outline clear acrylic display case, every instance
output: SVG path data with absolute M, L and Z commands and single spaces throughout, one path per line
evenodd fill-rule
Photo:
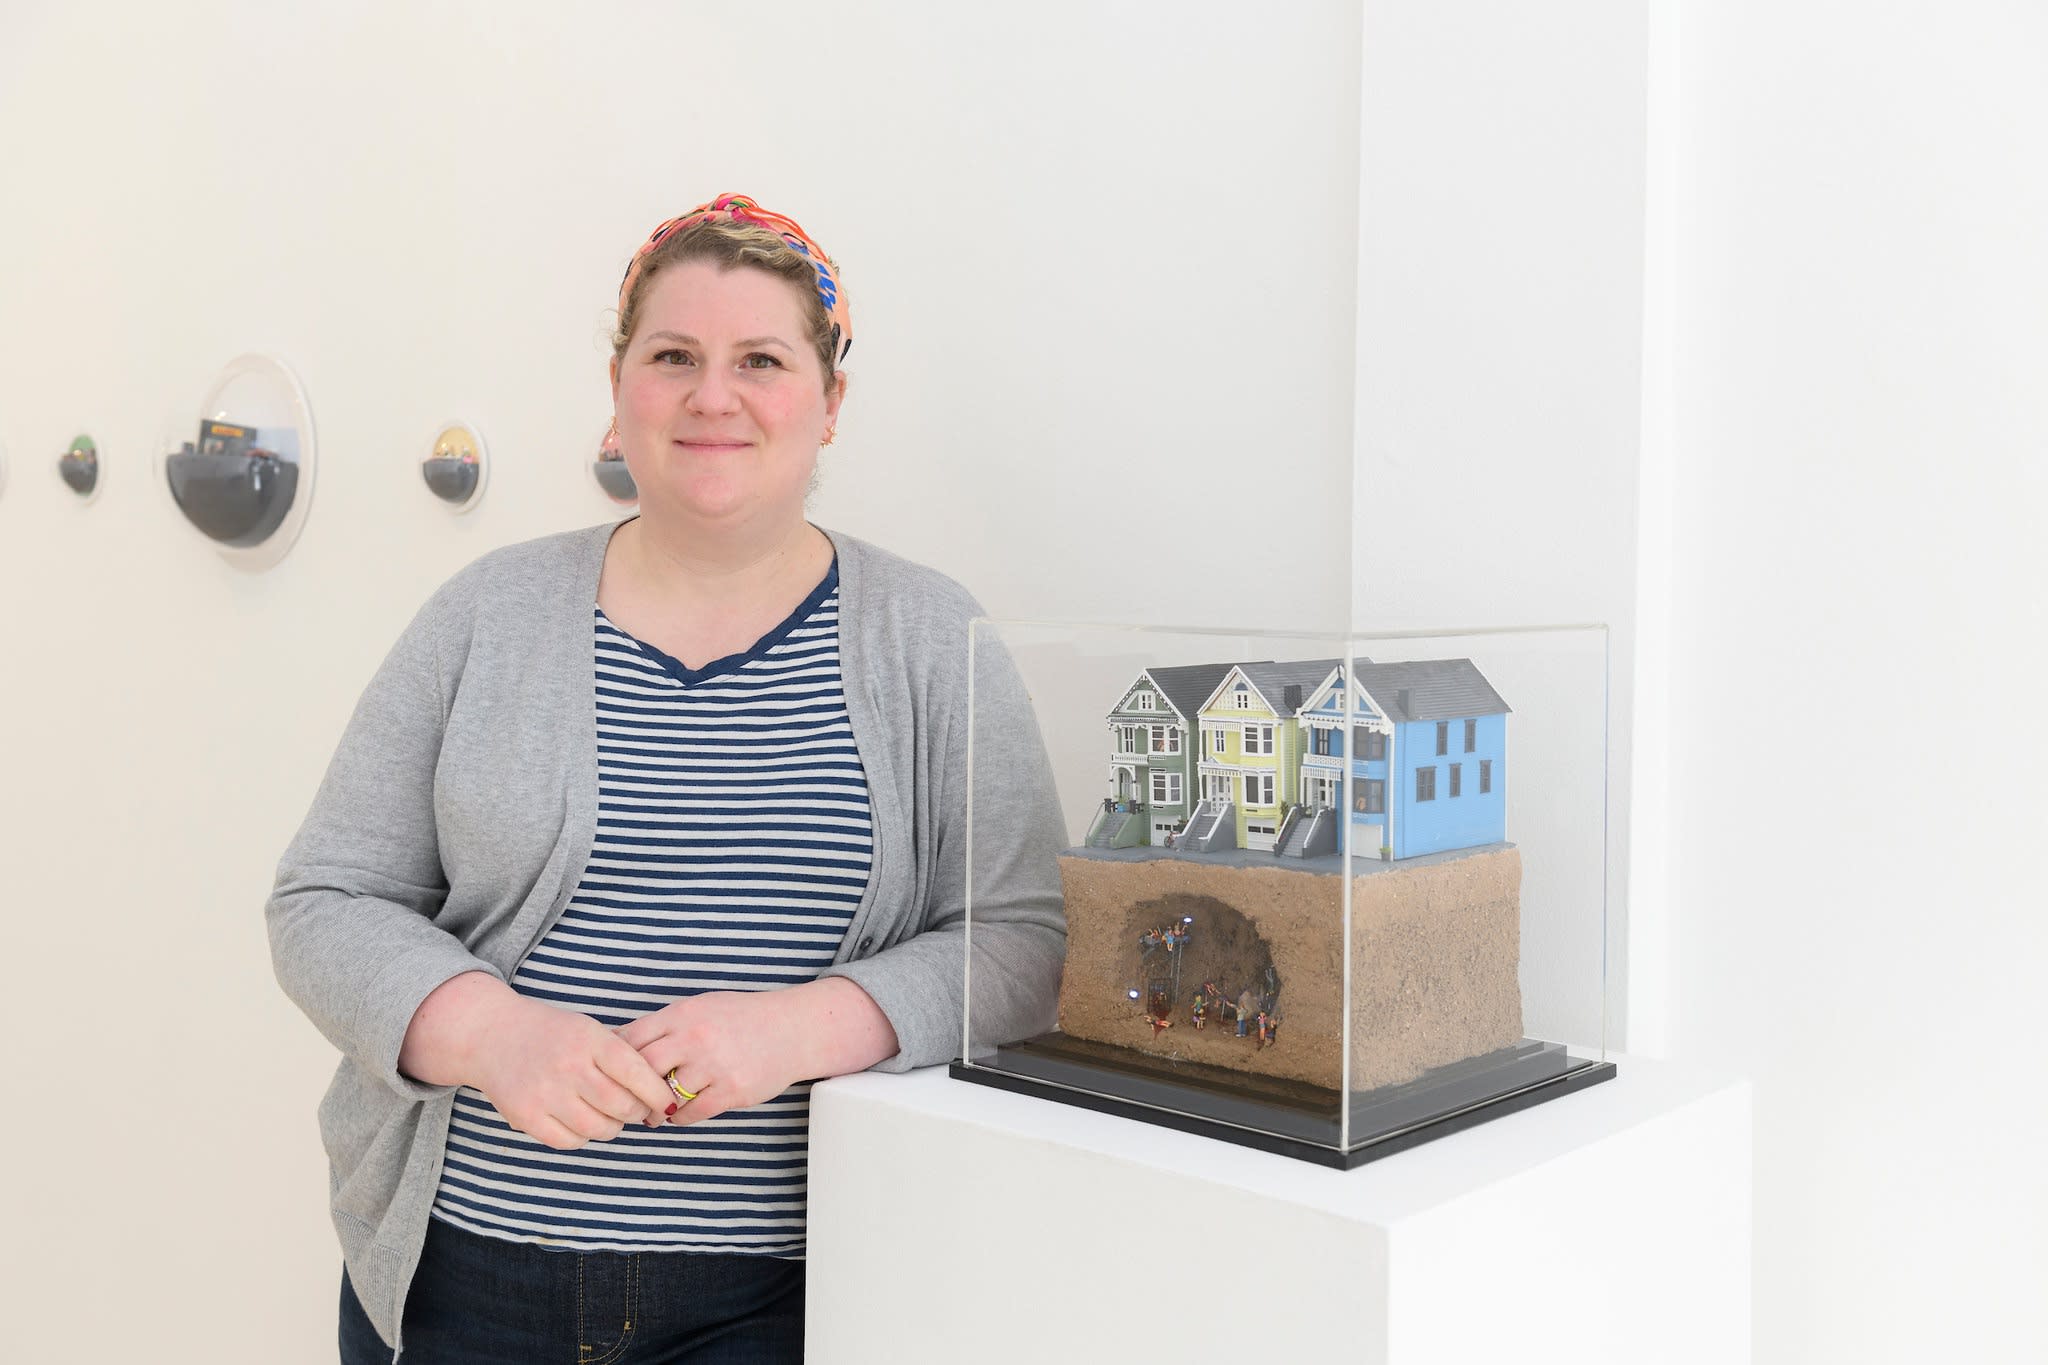
M 1347 1168 L 1612 1077 L 1604 1049 L 1608 640 L 1604 627 L 1333 635 L 981 620 L 971 628 L 971 661 L 977 685 L 969 769 L 969 968 L 958 1077 Z M 974 978 L 975 889 L 1006 845 L 989 821 L 1014 805 L 1012 759 L 1027 705 L 1047 746 L 1068 840 L 1058 859 L 1069 932 L 1056 1029 L 1030 1038 L 988 1037 L 1002 983 Z

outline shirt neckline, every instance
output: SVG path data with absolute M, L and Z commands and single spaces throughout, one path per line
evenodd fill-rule
M 740 669 L 748 663 L 766 656 L 818 610 L 839 584 L 838 558 L 836 552 L 823 579 L 787 616 L 746 650 L 709 661 L 701 668 L 691 669 L 666 652 L 626 631 L 610 619 L 601 606 L 595 606 L 596 615 L 604 624 L 631 642 L 658 663 L 667 674 L 688 687 Z

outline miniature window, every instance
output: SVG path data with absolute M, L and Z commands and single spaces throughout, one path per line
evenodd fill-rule
M 1161 754 L 1178 754 L 1181 749 L 1179 729 L 1164 725 L 1152 725 L 1150 729 L 1151 752 Z
M 1243 727 L 1244 753 L 1271 755 L 1274 751 L 1274 727 L 1270 725 L 1247 725 Z
M 1436 725 L 1436 755 L 1445 756 L 1448 752 L 1448 721 L 1438 721 Z
M 1415 800 L 1419 802 L 1435 800 L 1436 768 L 1432 766 L 1417 769 L 1415 776 Z
M 1491 759 L 1479 760 L 1479 794 L 1489 794 L 1492 790 L 1492 773 L 1493 763 Z
M 1274 803 L 1274 779 L 1271 773 L 1258 774 L 1246 773 L 1244 779 L 1245 805 L 1250 806 L 1268 806 Z
M 1363 725 L 1353 726 L 1353 739 L 1355 755 L 1359 758 L 1368 761 L 1377 761 L 1384 760 L 1386 755 L 1386 735 Z
M 1149 711 L 1156 709 L 1156 700 L 1153 694 L 1146 692 L 1136 693 L 1133 700 L 1134 709 Z
M 1251 709 L 1251 699 L 1249 691 L 1245 684 L 1240 683 L 1233 694 L 1233 705 L 1238 709 Z
M 1476 719 L 1466 719 L 1464 723 L 1464 752 L 1469 754 L 1474 752 L 1476 748 Z
M 1179 773 L 1161 769 L 1151 773 L 1152 798 L 1153 803 L 1159 805 L 1178 805 L 1181 800 L 1181 787 L 1182 779 Z
M 1116 730 L 1117 734 L 1118 751 L 1122 753 L 1136 753 L 1139 749 L 1138 727 L 1131 725 L 1119 725 Z
M 1211 752 L 1214 757 L 1219 758 L 1224 757 L 1226 746 L 1226 731 L 1220 728 L 1210 730 L 1211 740 Z
M 1448 797 L 1457 799 L 1461 794 L 1461 764 L 1453 763 L 1448 765 Z
M 1368 813 L 1381 814 L 1385 813 L 1385 798 L 1386 784 L 1383 779 L 1368 779 L 1363 784 L 1364 789 L 1360 799 L 1365 803 L 1361 808 Z
M 1319 726 L 1314 728 L 1312 732 L 1312 752 L 1318 756 L 1329 756 L 1332 752 L 1332 743 L 1333 733 L 1329 728 Z

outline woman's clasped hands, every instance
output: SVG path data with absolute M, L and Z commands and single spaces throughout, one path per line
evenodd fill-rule
M 483 1092 L 510 1126 L 559 1151 L 614 1138 L 629 1124 L 695 1123 L 773 1098 L 801 1078 L 790 1063 L 795 1054 L 775 992 L 719 992 L 688 997 L 612 1030 L 588 1016 L 507 992 L 480 1018 L 468 1083 Z

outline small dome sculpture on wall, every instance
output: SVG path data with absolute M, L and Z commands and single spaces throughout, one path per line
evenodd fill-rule
M 65 485 L 83 501 L 89 503 L 97 497 L 103 486 L 103 471 L 96 443 L 90 435 L 79 434 L 57 461 L 57 470 Z
M 437 430 L 430 453 L 421 462 L 422 477 L 431 493 L 452 511 L 459 514 L 470 511 L 480 502 L 488 482 L 488 463 L 482 438 L 466 423 L 450 421 Z
M 180 513 L 231 565 L 253 571 L 274 567 L 292 547 L 308 519 L 314 483 L 316 446 L 310 407 L 295 375 L 279 359 L 253 354 L 237 358 L 224 369 L 199 406 L 196 430 L 181 418 L 163 441 L 162 479 Z

